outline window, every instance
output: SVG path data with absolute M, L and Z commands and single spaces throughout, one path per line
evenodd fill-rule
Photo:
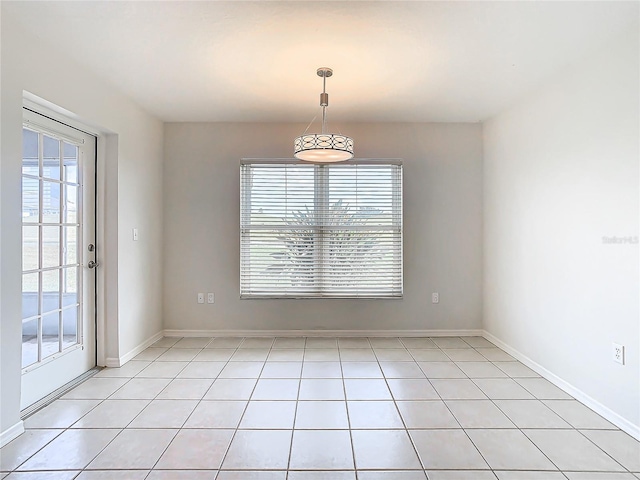
M 344 298 L 360 297 L 381 298 L 402 296 L 402 165 L 400 161 L 351 161 L 337 164 L 321 165 L 284 160 L 243 160 L 241 167 L 241 262 L 240 281 L 242 298 L 276 297 L 281 298 L 323 297 Z

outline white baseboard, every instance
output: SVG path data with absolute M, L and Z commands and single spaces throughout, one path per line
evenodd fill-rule
M 150 346 L 154 343 L 161 339 L 164 335 L 163 331 L 160 331 L 140 344 L 130 351 L 124 355 L 120 357 L 106 357 L 105 367 L 116 368 L 121 367 L 137 355 Z
M 525 355 L 510 346 L 487 331 L 484 331 L 482 336 L 533 370 L 565 392 L 573 397 L 636 439 L 640 440 L 640 426 L 634 424 L 602 404 L 568 382 L 559 377 Z
M 16 438 L 20 435 L 25 432 L 23 421 L 21 420 L 6 430 L 0 433 L 0 447 L 4 446 Z
M 248 337 L 271 337 L 275 336 L 280 337 L 332 337 L 336 336 L 345 337 L 436 337 L 459 336 L 483 336 L 483 330 L 478 329 L 456 330 L 193 330 L 165 329 L 163 333 L 165 337 L 227 337 L 231 336 Z

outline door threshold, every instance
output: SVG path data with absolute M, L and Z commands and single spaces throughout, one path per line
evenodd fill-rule
M 35 413 L 52 403 L 66 393 L 93 376 L 103 369 L 96 366 L 54 391 L 40 400 L 22 410 L 20 413 L 21 420 L 24 420 Z

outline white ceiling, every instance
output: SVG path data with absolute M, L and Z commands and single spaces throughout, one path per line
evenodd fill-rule
M 73 57 L 164 121 L 257 121 L 308 122 L 317 113 L 321 80 L 316 74 L 317 67 L 328 66 L 335 70 L 326 87 L 330 95 L 329 119 L 343 121 L 481 121 L 497 113 L 541 83 L 549 75 L 604 44 L 614 33 L 627 28 L 638 28 L 638 2 L 517 2 L 458 2 L 336 1 L 328 2 L 290 1 L 212 1 L 2 2 L 2 13 Z

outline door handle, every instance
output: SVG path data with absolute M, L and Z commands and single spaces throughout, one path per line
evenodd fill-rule
M 92 260 L 93 261 L 89 261 L 87 265 L 89 267 L 87 268 L 93 269 L 99 266 L 99 263 L 96 262 Z

